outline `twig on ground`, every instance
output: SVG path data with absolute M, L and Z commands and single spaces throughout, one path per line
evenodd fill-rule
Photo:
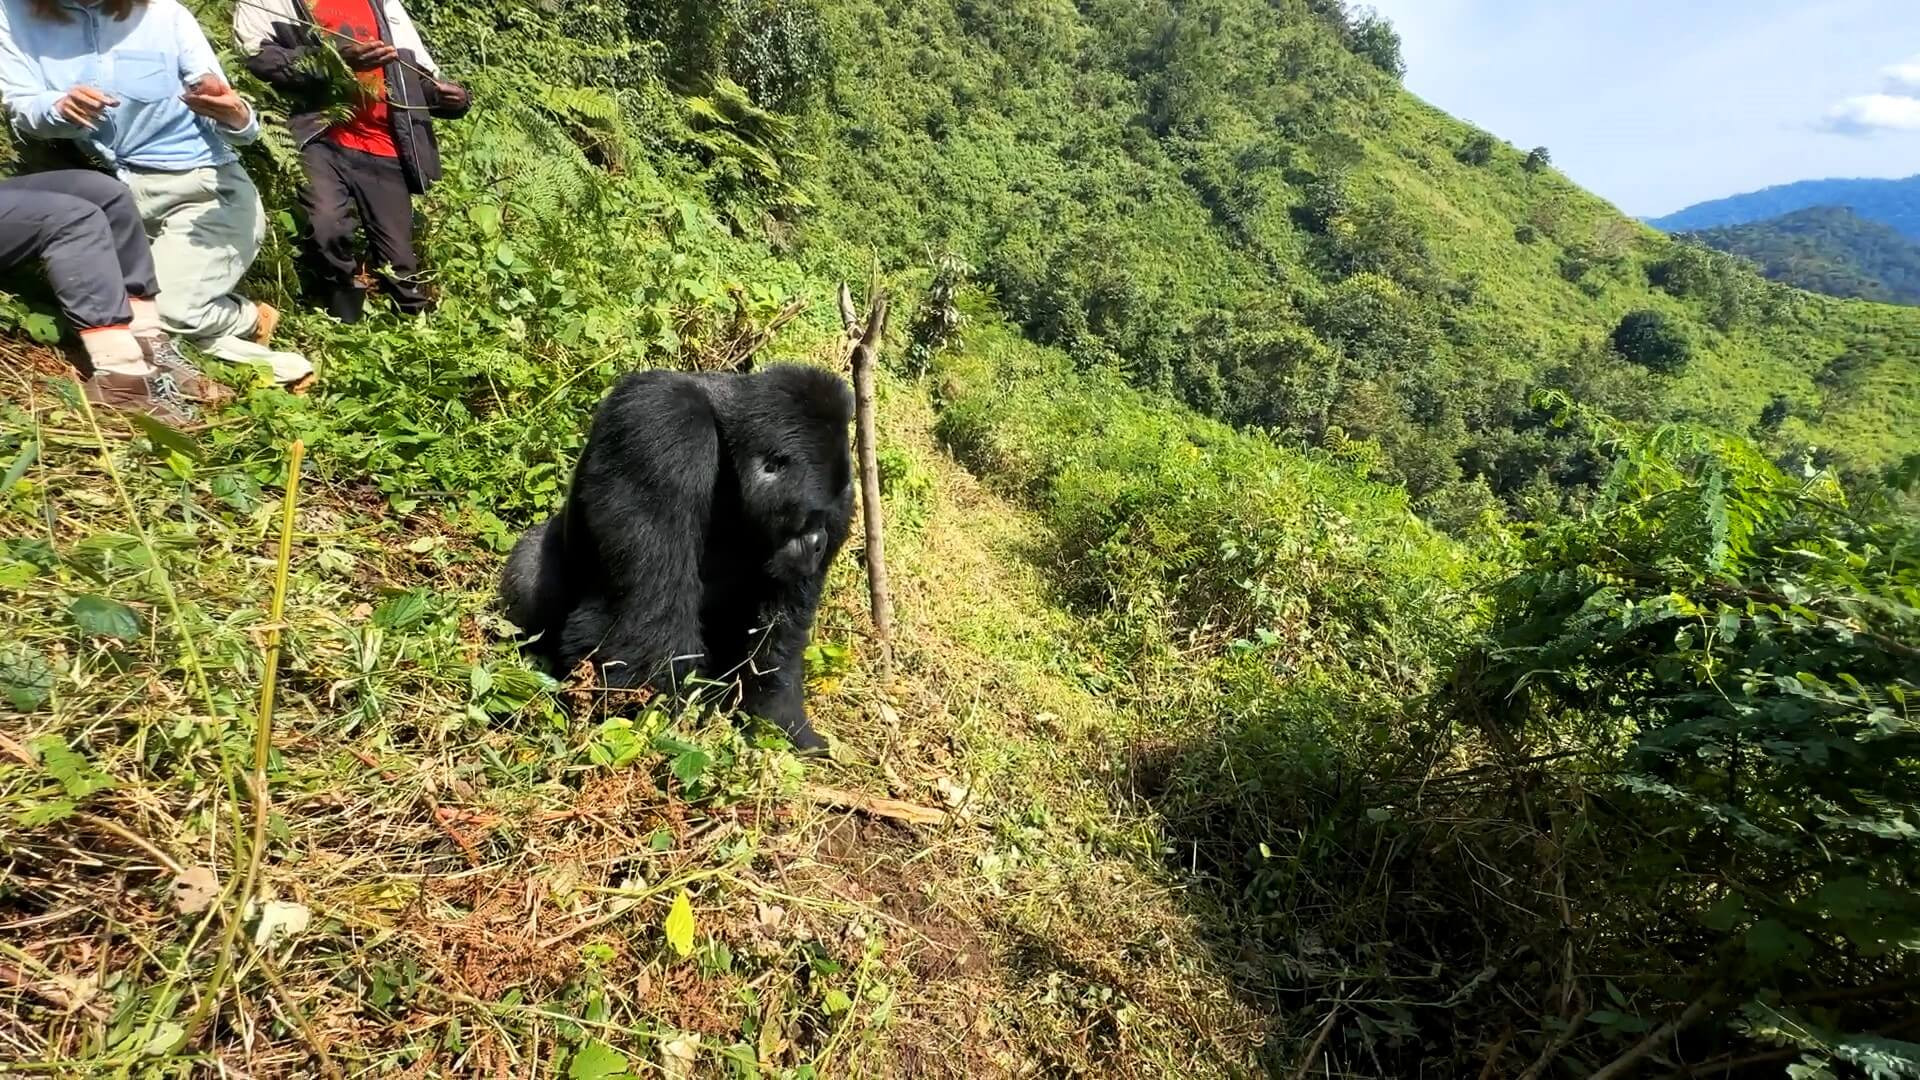
M 441 805 L 431 791 L 422 788 L 421 795 L 428 808 L 431 820 L 455 843 L 471 866 L 480 866 L 484 861 L 479 852 L 470 839 L 453 826 L 454 821 L 466 817 L 470 822 L 474 820 L 472 815 L 464 815 L 460 812 L 448 810 Z M 377 759 L 359 749 L 349 747 L 348 752 L 361 763 L 374 771 L 383 779 L 396 785 L 402 781 L 400 777 L 381 766 Z
M 1673 1020 L 1657 1028 L 1612 1062 L 1593 1073 L 1589 1080 L 1615 1080 L 1628 1074 L 1640 1060 L 1671 1040 L 1686 1028 L 1709 1014 L 1720 998 L 1718 991 L 1708 993 L 1695 1001 Z
M 73 815 L 78 820 L 115 835 L 143 851 L 176 877 L 185 873 L 185 867 L 162 851 L 151 842 L 113 821 L 90 813 L 78 812 Z
M 1315 1038 L 1293 1075 L 1293 1080 L 1304 1080 L 1332 1031 L 1340 1011 L 1340 1007 L 1337 1003 L 1322 1023 Z
M 803 790 L 804 795 L 816 805 L 852 810 L 874 816 L 916 825 L 938 825 L 948 821 L 948 814 L 942 810 L 892 799 L 870 796 L 855 792 L 815 785 L 807 785 Z

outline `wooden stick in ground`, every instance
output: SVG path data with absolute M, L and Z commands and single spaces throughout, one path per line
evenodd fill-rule
M 862 336 L 862 332 L 849 288 L 845 282 L 841 282 L 838 287 L 837 302 L 849 348 Z
M 857 451 L 861 482 L 861 496 L 866 542 L 865 556 L 876 639 L 880 648 L 880 672 L 882 684 L 891 680 L 893 655 L 891 601 L 884 556 L 884 542 L 875 427 L 874 372 L 878 346 L 884 336 L 888 313 L 887 297 L 882 293 L 874 298 L 864 328 L 852 349 L 851 364 L 856 400 Z M 841 287 L 843 321 L 852 309 L 844 283 Z M 849 336 L 855 328 L 848 319 Z

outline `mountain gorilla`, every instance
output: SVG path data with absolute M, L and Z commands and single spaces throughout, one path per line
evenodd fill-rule
M 741 679 L 743 709 L 780 725 L 797 748 L 815 753 L 826 746 L 809 724 L 803 704 L 803 657 L 828 566 L 848 535 L 853 505 L 847 430 L 854 402 L 845 381 L 823 369 L 777 364 L 748 374 L 635 373 L 622 378 L 598 408 L 563 511 L 522 536 L 508 559 L 500 587 L 507 615 L 524 632 L 541 635 L 525 647 L 566 672 L 591 655 L 608 686 L 678 691 L 691 675 L 713 680 Z

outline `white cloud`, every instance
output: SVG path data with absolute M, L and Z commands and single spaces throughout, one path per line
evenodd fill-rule
M 1920 92 L 1920 57 L 1915 57 L 1904 62 L 1886 67 L 1881 73 L 1885 82 L 1885 91 L 1889 94 L 1901 96 L 1910 96 Z
M 1876 93 L 1849 98 L 1832 107 L 1819 125 L 1822 130 L 1837 134 L 1860 136 L 1885 131 L 1920 131 L 1920 97 L 1891 93 Z

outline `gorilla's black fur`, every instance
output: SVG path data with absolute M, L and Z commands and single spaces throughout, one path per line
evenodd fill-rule
M 500 588 L 509 619 L 538 640 L 528 645 L 564 673 L 591 655 L 608 686 L 677 690 L 691 677 L 741 681 L 743 709 L 780 725 L 798 747 L 814 751 L 825 745 L 808 722 L 803 703 L 803 657 L 828 566 L 848 535 L 853 504 L 847 430 L 854 402 L 845 381 L 824 370 L 798 365 L 775 365 L 746 374 L 637 373 L 622 377 L 598 409 L 563 512 L 523 535 L 507 562 Z

